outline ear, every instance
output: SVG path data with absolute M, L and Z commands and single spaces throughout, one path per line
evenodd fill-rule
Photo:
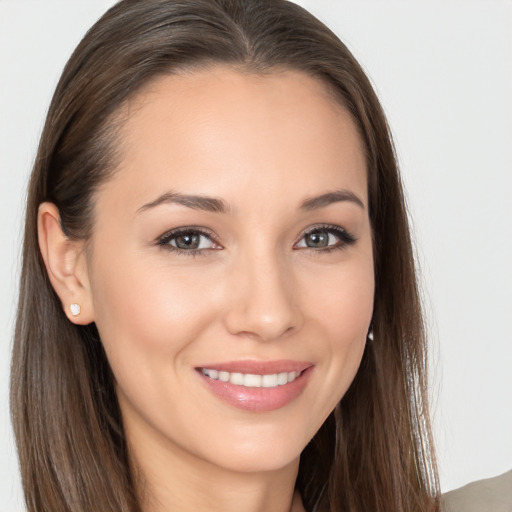
M 69 320 L 75 324 L 86 325 L 94 321 L 93 305 L 88 275 L 88 269 L 84 241 L 77 241 L 71 240 L 63 233 L 58 208 L 52 203 L 47 202 L 40 204 L 38 212 L 38 240 L 41 253 L 50 281 L 62 304 L 63 309 Z

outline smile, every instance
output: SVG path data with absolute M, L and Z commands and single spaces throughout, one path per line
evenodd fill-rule
M 287 361 L 282 360 L 278 361 L 238 361 L 222 363 L 207 364 L 194 368 L 206 387 L 213 395 L 232 406 L 246 411 L 257 412 L 267 412 L 282 408 L 299 398 L 306 387 L 312 374 L 314 365 L 309 362 Z
M 214 369 L 203 368 L 201 373 L 211 379 L 223 382 L 228 382 L 234 385 L 242 386 L 250 388 L 274 388 L 278 386 L 282 386 L 291 383 L 302 373 L 298 371 L 282 372 L 278 373 L 261 375 L 255 374 L 235 372 L 221 371 Z

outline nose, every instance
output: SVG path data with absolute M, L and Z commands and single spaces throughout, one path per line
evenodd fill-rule
M 249 337 L 263 341 L 273 341 L 300 329 L 303 322 L 303 317 L 299 308 L 294 283 L 292 269 L 284 261 L 280 261 L 277 255 L 256 255 L 242 257 L 231 274 L 229 281 L 227 293 L 231 296 L 230 306 L 225 316 L 226 329 L 232 334 Z

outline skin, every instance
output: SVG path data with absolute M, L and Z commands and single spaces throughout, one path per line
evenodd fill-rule
M 350 114 L 333 99 L 322 82 L 297 71 L 277 71 L 264 75 L 249 74 L 232 68 L 220 66 L 157 79 L 130 101 L 121 135 L 121 161 L 115 176 L 104 184 L 95 197 L 95 225 L 89 245 L 68 241 L 60 231 L 57 208 L 48 202 L 40 206 L 39 227 L 41 250 L 52 282 L 71 321 L 81 324 L 95 321 L 115 376 L 129 446 L 143 483 L 144 509 L 149 512 L 206 510 L 215 511 L 299 511 L 304 509 L 294 487 L 301 452 L 345 393 L 360 364 L 372 313 L 374 284 L 371 230 L 368 214 L 365 160 L 359 135 Z M 205 364 L 249 359 L 258 361 L 289 360 L 310 362 L 313 367 L 303 393 L 281 408 L 266 412 L 245 411 L 225 402 L 209 390 L 195 368 Z M 201 237 L 202 251 L 179 253 L 157 241 L 169 230 L 189 226 L 207 228 L 212 240 Z M 170 203 L 143 208 L 167 192 L 218 197 L 228 206 L 223 214 Z M 338 226 L 357 240 L 343 245 L 337 235 L 329 236 L 329 248 L 307 247 L 304 231 L 323 224 Z M 350 192 L 362 202 L 342 200 L 309 210 L 299 208 L 303 200 L 341 189 Z M 70 303 L 79 303 L 83 309 L 77 318 L 69 310 Z

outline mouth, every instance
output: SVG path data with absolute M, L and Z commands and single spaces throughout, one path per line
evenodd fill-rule
M 253 361 L 236 362 L 216 364 L 209 364 L 195 369 L 203 382 L 212 393 L 225 402 L 240 409 L 255 412 L 266 412 L 282 408 L 300 396 L 308 383 L 314 364 L 306 362 L 284 361 L 261 362 Z
M 201 370 L 202 374 L 211 379 L 223 382 L 229 382 L 230 384 L 252 388 L 274 388 L 278 386 L 282 386 L 290 383 L 296 380 L 300 376 L 302 372 L 295 371 L 261 375 L 257 374 L 234 372 L 221 371 L 214 369 L 202 368 Z

